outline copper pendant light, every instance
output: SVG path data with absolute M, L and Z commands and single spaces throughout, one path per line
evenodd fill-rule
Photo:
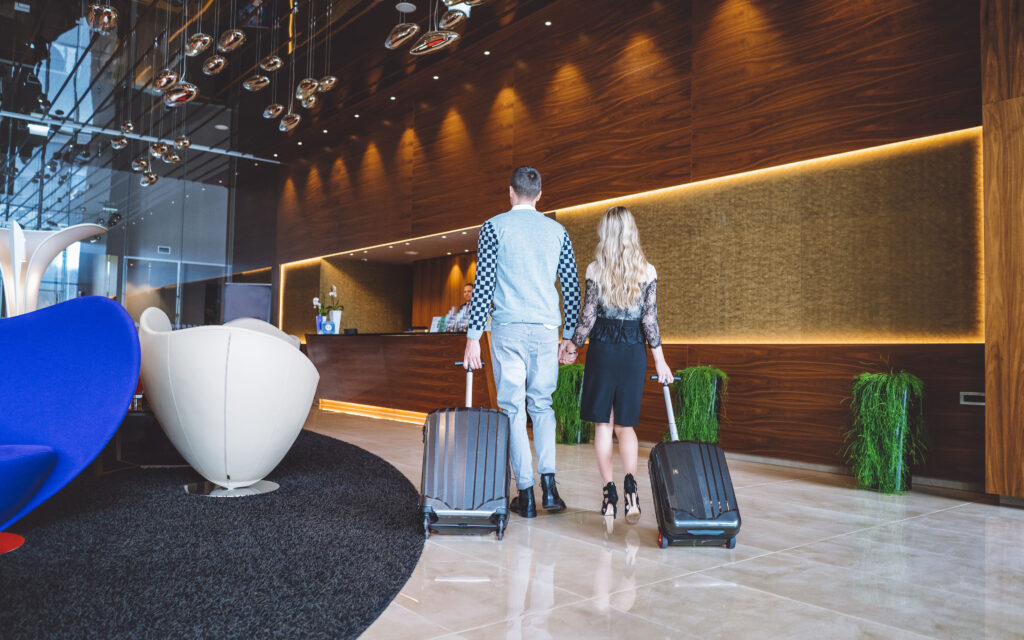
M 163 100 L 165 105 L 169 107 L 176 107 L 192 101 L 199 95 L 199 89 L 193 84 L 188 82 L 180 81 L 164 94 Z
M 384 45 L 387 49 L 392 50 L 401 46 L 420 32 L 420 26 L 416 23 L 400 23 L 395 26 L 386 38 Z
M 120 128 L 121 132 L 126 134 L 135 132 L 135 127 L 133 122 L 129 120 L 121 124 Z
M 149 147 L 149 151 L 150 155 L 156 158 L 162 157 L 164 155 L 168 152 L 168 145 L 163 142 L 152 142 Z
M 86 11 L 86 20 L 90 28 L 95 32 L 102 35 L 108 35 L 115 34 L 119 21 L 119 15 L 117 10 L 107 2 L 93 3 L 89 5 Z
M 213 40 L 210 35 L 201 32 L 192 35 L 187 42 L 184 49 L 185 55 L 189 57 L 196 57 L 205 52 L 211 45 Z
M 302 100 L 311 95 L 317 92 L 319 86 L 319 82 L 316 78 L 305 78 L 300 81 L 295 91 L 295 97 L 300 100 Z
M 415 55 L 422 55 L 438 51 L 454 43 L 460 36 L 457 32 L 449 30 L 439 30 L 428 31 L 420 39 L 410 50 L 410 54 Z
M 233 28 L 222 33 L 219 39 L 217 49 L 222 53 L 230 53 L 236 50 L 244 44 L 246 37 L 245 33 L 241 29 Z
M 336 85 L 338 81 L 338 77 L 331 75 L 326 75 L 318 81 L 317 93 L 325 93 L 331 91 Z
M 154 84 L 155 88 L 162 92 L 168 90 L 178 82 L 179 78 L 178 72 L 170 69 L 164 68 L 159 72 L 154 80 Z
M 301 115 L 293 112 L 289 112 L 282 117 L 279 123 L 279 131 L 286 132 L 293 130 L 301 121 Z
M 202 70 L 205 75 L 210 76 L 216 75 L 222 72 L 227 67 L 227 60 L 223 55 L 216 54 L 204 60 L 202 64 Z
M 147 187 L 157 182 L 158 176 L 151 170 L 147 170 L 140 175 L 140 186 Z
M 131 161 L 131 170 L 135 172 L 141 172 L 145 171 L 149 169 L 149 160 L 144 156 L 139 156 Z
M 192 143 L 190 137 L 187 135 L 183 134 L 174 139 L 174 145 L 177 150 L 182 150 L 186 149 L 190 147 Z
M 116 150 L 120 150 L 126 148 L 128 144 L 128 139 L 123 135 L 121 136 L 115 136 L 111 138 L 111 147 Z
M 247 91 L 254 92 L 258 91 L 266 87 L 270 84 L 270 79 L 266 75 L 258 74 L 254 74 L 243 81 L 242 85 Z
M 300 103 L 303 107 L 307 109 L 311 109 L 315 107 L 319 99 L 317 94 L 314 93 L 302 99 Z
M 283 64 L 281 57 L 276 54 L 269 54 L 262 59 L 259 63 L 261 69 L 267 72 L 272 72 L 281 68 Z
M 438 25 L 440 29 L 447 30 L 454 28 L 454 27 L 463 23 L 468 19 L 468 15 L 464 12 L 458 9 L 449 9 L 440 19 Z
M 280 117 L 284 111 L 286 107 L 278 103 L 272 103 L 265 108 L 263 112 L 263 117 L 266 119 L 274 119 Z
M 176 164 L 182 161 L 182 157 L 176 150 L 170 150 L 161 157 L 164 162 L 168 164 Z

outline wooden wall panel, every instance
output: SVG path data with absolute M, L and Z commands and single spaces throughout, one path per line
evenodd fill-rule
M 320 291 L 326 294 L 332 285 L 337 287 L 339 303 L 343 305 L 342 328 L 354 328 L 363 333 L 391 333 L 404 331 L 411 326 L 412 274 L 412 267 L 382 263 L 362 262 L 356 258 L 326 258 L 321 263 Z
M 925 384 L 925 420 L 931 437 L 925 464 L 914 467 L 914 474 L 961 483 L 980 489 L 984 480 L 985 438 L 985 407 L 959 404 L 959 391 L 980 392 L 985 384 L 983 344 L 861 345 L 665 345 L 666 359 L 674 369 L 700 365 L 715 365 L 730 376 L 721 429 L 721 444 L 727 451 L 834 466 L 844 466 L 844 437 L 849 425 L 849 396 L 852 377 L 867 371 L 906 370 L 922 378 Z M 645 391 L 638 434 L 641 440 L 660 441 L 665 431 L 664 407 L 658 385 L 650 382 Z M 649 373 L 654 373 L 652 360 Z
M 838 2 L 831 0 L 718 0 L 695 3 L 693 25 L 693 131 L 692 178 L 698 180 L 973 126 L 979 124 L 979 10 L 977 1 L 881 0 Z
M 433 317 L 446 314 L 451 307 L 463 304 L 462 291 L 465 284 L 474 280 L 476 268 L 476 254 L 474 252 L 415 262 L 413 266 L 412 311 L 412 324 L 416 326 L 429 326 Z
M 1024 10 L 1019 2 L 1007 0 L 984 0 L 982 14 L 983 27 L 984 145 L 986 352 L 986 489 L 992 493 L 1024 499 L 1024 333 L 1021 329 L 1021 311 L 1024 307 L 1024 220 L 1021 215 L 1024 205 L 1022 177 L 1024 170 L 1024 83 L 1019 76 L 1024 69 Z
M 477 224 L 505 208 L 508 172 L 521 162 L 537 165 L 546 179 L 542 208 L 549 210 L 839 152 L 979 125 L 978 1 L 787 0 L 637 0 L 626 11 L 620 1 L 596 0 L 581 10 L 578 1 L 494 2 L 476 9 L 465 38 L 454 51 L 418 61 L 402 53 L 353 53 L 352 76 L 335 97 L 345 105 L 331 113 L 328 135 L 313 135 L 303 128 L 304 151 L 283 169 L 278 218 L 278 259 L 283 262 Z M 377 12 L 370 11 L 366 20 L 380 22 Z
M 307 337 L 307 352 L 321 376 L 316 397 L 325 399 L 429 413 L 436 408 L 460 406 L 465 401 L 465 371 L 452 365 L 462 357 L 466 337 L 452 334 L 418 334 L 390 336 L 323 336 L 311 335 Z M 486 375 L 474 375 L 474 406 L 492 406 Z

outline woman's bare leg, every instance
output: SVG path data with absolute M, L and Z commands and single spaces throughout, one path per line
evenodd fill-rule
M 620 455 L 623 463 L 625 474 L 631 474 L 635 475 L 637 471 L 638 447 L 638 440 L 634 428 L 615 425 L 614 430 L 615 435 L 618 440 Z

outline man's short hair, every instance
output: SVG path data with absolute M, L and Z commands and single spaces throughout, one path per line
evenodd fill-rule
M 468 282 L 464 284 L 464 288 L 467 287 L 474 288 L 474 283 L 472 282 Z
M 511 187 L 518 196 L 530 199 L 536 198 L 541 192 L 541 177 L 539 171 L 532 167 L 528 166 L 522 166 L 514 170 L 510 182 Z

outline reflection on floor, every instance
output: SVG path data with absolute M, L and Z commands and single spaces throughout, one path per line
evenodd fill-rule
M 363 638 L 776 638 L 1012 638 L 1024 633 L 1024 511 L 916 493 L 892 498 L 854 489 L 847 477 L 738 461 L 729 462 L 744 522 L 736 549 L 658 548 L 645 459 L 640 460 L 638 479 L 644 517 L 633 527 L 618 519 L 613 533 L 607 536 L 597 511 L 601 495 L 592 446 L 559 446 L 559 489 L 570 508 L 566 513 L 525 520 L 514 515 L 503 541 L 488 537 L 432 536 L 408 584 Z M 313 411 L 307 424 L 309 429 L 356 444 L 390 461 L 418 487 L 422 452 L 421 430 L 413 425 Z M 616 481 L 621 487 L 621 470 L 617 462 Z

